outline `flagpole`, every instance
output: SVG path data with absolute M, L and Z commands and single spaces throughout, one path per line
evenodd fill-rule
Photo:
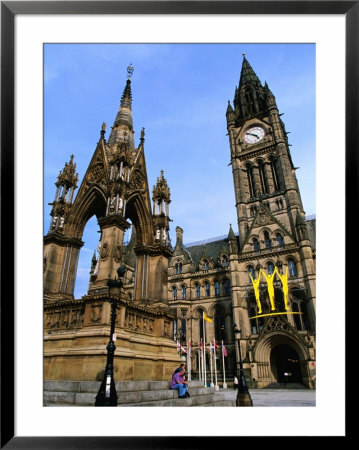
M 199 380 L 201 380 L 201 348 L 200 344 L 199 342 L 197 350 L 200 350 L 198 353 L 198 370 Z
M 202 381 L 204 381 L 204 363 L 203 346 L 203 337 L 201 340 L 201 363 L 202 377 Z
M 222 352 L 223 368 L 223 375 L 224 379 L 223 384 L 223 389 L 226 389 L 227 387 L 227 385 L 225 379 L 225 362 L 224 358 L 223 345 L 223 339 L 222 342 Z
M 211 381 L 210 386 L 212 387 L 214 386 L 213 382 L 213 378 L 212 361 L 212 345 L 210 341 L 210 365 L 211 377 Z
M 203 378 L 203 362 L 202 345 L 202 339 L 200 340 L 199 351 L 199 358 L 200 363 L 199 365 L 200 379 L 202 382 Z
M 216 361 L 216 345 L 214 345 L 214 362 L 215 378 L 215 390 L 219 390 L 219 388 L 217 382 L 217 378 Z
M 191 381 L 191 354 L 192 352 L 191 343 L 190 340 L 187 344 L 188 349 L 187 354 L 187 363 L 188 377 L 188 381 Z
M 203 351 L 204 359 L 203 357 L 204 364 L 203 362 L 204 372 L 204 385 L 206 388 L 206 359 L 205 344 L 206 340 L 205 335 L 205 330 L 204 315 L 204 311 L 203 314 L 203 347 Z

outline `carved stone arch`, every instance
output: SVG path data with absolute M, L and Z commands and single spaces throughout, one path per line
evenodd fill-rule
M 222 311 L 224 316 L 225 314 L 226 316 L 226 308 L 219 302 L 214 302 L 209 308 L 209 313 L 211 317 L 214 317 L 217 310 L 218 311 Z
M 274 153 L 273 152 L 269 153 L 266 157 L 266 160 L 270 162 L 275 162 L 277 158 L 277 155 Z
M 272 230 L 273 235 L 277 236 L 275 235 L 280 234 L 283 238 L 284 239 L 285 234 L 282 228 L 278 227 Z
M 81 238 L 86 224 L 90 218 L 94 215 L 98 218 L 105 216 L 106 206 L 106 196 L 102 189 L 97 185 L 95 184 L 91 186 L 81 197 L 77 196 L 74 203 L 68 219 L 68 232 L 72 237 Z
M 253 355 L 256 362 L 269 362 L 270 352 L 276 345 L 285 344 L 292 346 L 296 351 L 301 359 L 304 360 L 309 359 L 310 355 L 306 345 L 295 333 L 289 323 L 286 327 L 286 321 L 282 320 L 280 321 L 283 325 L 282 329 L 273 329 L 270 331 L 266 330 L 269 320 L 262 331 L 262 334 L 256 343 L 253 349 Z
M 306 375 L 305 370 L 305 362 L 309 360 L 310 356 L 308 348 L 305 343 L 301 341 L 298 337 L 289 331 L 279 331 L 273 331 L 266 334 L 258 340 L 253 350 L 253 357 L 259 368 L 258 381 L 274 382 L 278 380 L 278 373 L 276 373 L 277 369 L 272 357 L 275 350 L 278 346 L 285 346 L 292 349 L 298 355 L 303 379 Z
M 202 311 L 204 311 L 207 315 L 207 311 L 205 307 L 201 305 L 200 305 L 196 307 L 193 312 L 193 317 L 199 319 L 203 318 L 202 317 Z
M 271 238 L 272 232 L 272 231 L 269 227 L 265 226 L 266 227 L 261 228 L 260 232 L 260 236 L 264 239 L 264 233 L 267 232 L 268 232 L 268 233 Z
M 136 238 L 138 247 L 143 245 L 141 244 L 151 245 L 153 241 L 153 229 L 151 212 L 146 207 L 143 197 L 137 191 L 127 199 L 125 218 L 130 219 L 133 225 L 136 230 Z
M 264 264 L 263 262 L 263 267 L 267 267 L 269 263 L 273 264 L 274 267 L 276 264 L 275 259 L 274 261 L 274 257 L 272 257 L 270 258 L 265 260 Z
M 245 162 L 244 165 L 244 169 L 247 170 L 253 167 L 254 167 L 254 165 L 253 161 L 249 160 Z
M 264 163 L 265 161 L 263 156 L 258 156 L 260 157 L 255 158 L 254 163 L 258 166 Z
M 298 264 L 300 261 L 296 255 L 292 254 L 285 256 L 285 264 L 288 265 L 288 261 L 291 260 L 293 260 L 295 264 Z

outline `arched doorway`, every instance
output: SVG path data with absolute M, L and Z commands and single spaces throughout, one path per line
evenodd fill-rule
M 279 344 L 271 350 L 270 360 L 272 371 L 276 378 L 279 383 L 284 383 L 288 382 L 293 383 L 302 383 L 302 377 L 299 357 L 297 352 L 290 345 L 284 344 Z

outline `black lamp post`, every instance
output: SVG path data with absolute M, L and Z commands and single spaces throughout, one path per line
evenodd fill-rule
M 253 406 L 252 400 L 247 386 L 244 374 L 242 357 L 241 355 L 240 336 L 241 330 L 237 330 L 236 324 L 234 324 L 234 329 L 235 337 L 238 343 L 239 359 L 238 387 L 236 402 L 236 406 Z
M 117 396 L 113 374 L 113 365 L 114 353 L 116 348 L 114 342 L 114 336 L 117 308 L 117 297 L 119 297 L 122 284 L 121 277 L 123 277 L 125 270 L 122 265 L 118 270 L 119 279 L 109 279 L 107 285 L 109 289 L 109 301 L 111 304 L 111 322 L 110 339 L 107 347 L 107 361 L 103 379 L 96 397 L 95 406 L 117 406 Z M 112 298 L 116 296 L 116 299 Z

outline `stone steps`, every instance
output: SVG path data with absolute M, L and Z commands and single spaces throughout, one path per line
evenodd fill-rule
M 224 394 L 215 391 L 215 387 L 204 387 L 202 381 L 193 381 L 189 382 L 189 390 L 191 397 L 183 399 L 178 399 L 178 391 L 169 389 L 170 383 L 165 381 L 131 381 L 127 382 L 115 382 L 118 399 L 118 406 L 224 406 L 235 406 L 234 402 L 230 400 L 226 400 Z M 44 381 L 44 406 L 94 406 L 96 396 L 100 386 L 101 382 L 81 381 Z

